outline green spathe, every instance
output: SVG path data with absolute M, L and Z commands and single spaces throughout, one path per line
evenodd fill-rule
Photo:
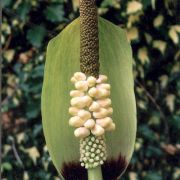
M 69 25 L 56 37 L 51 40 L 48 46 L 42 94 L 42 111 L 43 127 L 47 146 L 56 169 L 60 172 L 63 162 L 79 161 L 79 139 L 75 138 L 74 133 L 74 128 L 70 127 L 68 123 L 70 116 L 68 112 L 68 109 L 70 105 L 70 99 L 69 92 L 74 88 L 70 81 L 71 78 L 75 72 L 80 71 L 80 24 L 78 18 Z M 126 157 L 128 163 L 133 153 L 136 131 L 136 109 L 134 91 L 134 86 L 132 70 L 132 55 L 131 48 L 127 40 L 125 32 L 117 26 L 102 18 L 99 18 L 99 28 L 100 74 L 104 74 L 108 76 L 108 81 L 111 85 L 111 93 L 112 105 L 114 112 L 112 118 L 116 125 L 116 131 L 106 133 L 106 142 L 108 158 L 116 157 L 120 154 Z

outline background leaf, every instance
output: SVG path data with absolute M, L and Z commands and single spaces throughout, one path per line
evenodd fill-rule
M 39 26 L 38 25 L 34 26 L 31 30 L 30 28 L 27 33 L 27 38 L 32 45 L 36 47 L 40 47 L 42 43 L 45 36 L 46 31 L 44 27 L 43 29 L 43 26 Z
M 49 6 L 45 9 L 44 13 L 48 21 L 49 20 L 52 22 L 60 22 L 64 20 L 64 15 L 63 6 L 59 5 L 50 5 L 52 6 Z

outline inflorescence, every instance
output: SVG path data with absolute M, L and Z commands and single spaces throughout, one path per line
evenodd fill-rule
M 100 136 L 99 137 L 95 137 L 92 135 L 88 137 L 85 140 L 83 139 L 80 140 L 80 158 L 81 166 L 85 167 L 86 169 L 90 168 L 94 168 L 99 165 L 102 165 L 106 159 L 107 158 L 106 147 L 104 139 L 104 137 Z
M 99 75 L 98 79 L 92 76 L 87 77 L 84 73 L 80 72 L 76 72 L 72 78 L 71 77 L 71 82 L 74 83 L 76 89 L 70 92 L 70 96 L 72 97 L 71 102 L 71 107 L 69 108 L 69 112 L 72 116 L 69 121 L 69 125 L 75 127 L 74 135 L 79 138 L 81 138 L 80 143 L 80 151 L 81 155 L 80 159 L 81 165 L 87 168 L 92 168 L 97 166 L 103 164 L 106 158 L 106 149 L 104 141 L 104 137 L 105 131 L 111 131 L 115 130 L 115 125 L 111 117 L 113 110 L 111 106 L 110 92 L 111 86 L 107 82 L 107 76 L 103 75 Z

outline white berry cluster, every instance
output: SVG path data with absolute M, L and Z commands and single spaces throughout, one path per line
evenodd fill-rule
M 88 136 L 92 133 L 95 136 L 102 136 L 105 132 L 106 131 L 112 131 L 115 129 L 115 125 L 112 120 L 109 116 L 113 114 L 113 110 L 111 106 L 110 91 L 111 86 L 107 82 L 107 76 L 103 75 L 99 75 L 98 79 L 92 76 L 86 77 L 85 73 L 78 72 L 77 71 L 71 79 L 71 82 L 74 83 L 76 90 L 72 90 L 70 93 L 71 98 L 72 96 L 71 102 L 71 106 L 69 109 L 69 113 L 74 117 L 71 117 L 69 121 L 69 125 L 75 127 L 74 135 L 80 138 L 84 138 Z
M 106 159 L 107 158 L 106 147 L 104 140 L 104 137 L 100 136 L 98 137 L 94 137 L 93 135 L 88 137 L 85 140 L 83 139 L 80 140 L 80 158 L 81 166 L 85 167 L 87 169 L 91 168 L 95 168 L 96 166 L 104 164 L 104 162 Z

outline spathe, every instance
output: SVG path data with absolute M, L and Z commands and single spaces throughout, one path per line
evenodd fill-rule
M 51 40 L 48 46 L 47 52 L 43 87 L 42 94 L 42 111 L 43 127 L 47 146 L 54 164 L 59 173 L 65 172 L 69 168 L 74 166 L 79 173 L 76 172 L 76 176 L 80 176 L 82 168 L 80 168 L 79 159 L 79 140 L 74 137 L 73 128 L 69 127 L 68 121 L 70 117 L 68 110 L 70 103 L 69 91 L 73 89 L 73 85 L 71 84 L 70 80 L 74 72 L 80 71 L 80 66 L 79 62 L 80 56 L 80 23 L 78 18 L 69 25 L 56 37 Z M 106 167 L 113 168 L 113 164 L 109 165 L 111 163 L 116 163 L 117 165 L 116 169 L 121 173 L 126 167 L 131 158 L 134 146 L 136 131 L 136 110 L 132 69 L 132 54 L 130 45 L 127 41 L 125 32 L 123 30 L 102 18 L 99 18 L 99 38 L 100 42 L 99 46 L 100 60 L 100 73 L 107 75 L 112 88 L 111 91 L 111 98 L 114 111 L 112 118 L 116 125 L 116 130 L 111 133 L 106 133 L 106 143 L 108 155 L 108 163 Z M 124 162 L 124 167 L 119 167 L 122 162 Z M 113 173 L 116 177 L 117 173 Z

